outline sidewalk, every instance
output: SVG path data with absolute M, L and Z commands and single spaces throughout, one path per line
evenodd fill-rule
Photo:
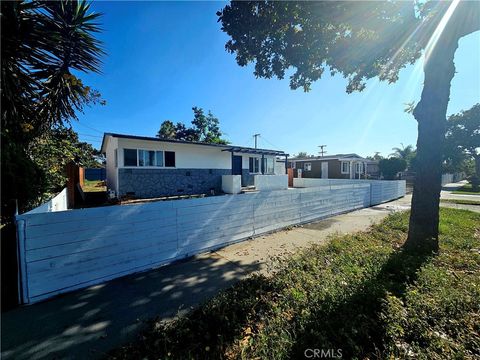
M 395 201 L 337 216 L 313 223 L 263 236 L 229 246 L 225 248 L 151 271 L 122 278 L 71 293 L 40 303 L 15 309 L 2 315 L 2 359 L 88 359 L 102 357 L 106 352 L 135 338 L 145 321 L 156 316 L 167 320 L 205 300 L 254 271 L 268 272 L 272 258 L 289 254 L 312 243 L 324 243 L 332 233 L 345 233 L 367 229 L 374 222 L 378 222 L 392 212 L 409 209 L 411 195 Z
M 464 194 L 457 194 L 451 193 L 454 191 L 460 188 L 469 182 L 465 180 L 462 181 L 457 183 L 451 183 L 447 184 L 442 187 L 441 195 L 441 199 L 452 199 L 467 200 L 480 201 L 480 195 Z

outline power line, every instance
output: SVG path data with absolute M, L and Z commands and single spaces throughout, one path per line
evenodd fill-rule
M 279 149 L 279 147 L 274 144 L 266 139 L 264 136 L 261 136 L 262 139 L 272 146 L 277 149 Z
M 76 124 L 90 129 L 101 134 L 104 134 L 104 132 L 99 130 L 95 128 L 80 122 L 80 121 L 76 123 L 74 124 Z
M 104 137 L 102 136 L 95 135 L 82 133 L 77 133 L 78 135 L 92 137 L 96 138 L 100 138 L 100 139 Z

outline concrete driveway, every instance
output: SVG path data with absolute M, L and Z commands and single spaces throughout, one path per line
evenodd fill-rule
M 239 243 L 177 263 L 144 273 L 129 276 L 57 297 L 34 305 L 21 307 L 2 314 L 1 348 L 3 359 L 88 359 L 102 357 L 110 350 L 134 339 L 147 320 L 156 316 L 168 320 L 209 298 L 216 293 L 255 271 L 269 273 L 272 269 L 272 258 L 285 256 L 312 243 L 325 243 L 331 234 L 352 232 L 366 229 L 373 223 L 379 221 L 392 212 L 409 209 L 412 196 L 408 195 L 395 201 L 337 216 L 291 229 L 277 232 Z

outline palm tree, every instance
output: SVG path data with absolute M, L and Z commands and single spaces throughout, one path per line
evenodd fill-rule
M 401 144 L 402 148 L 396 147 L 392 148 L 393 152 L 394 151 L 390 156 L 403 159 L 405 160 L 412 155 L 415 151 L 412 145 L 408 145 L 405 147 L 402 142 Z
M 101 58 L 104 54 L 101 43 L 95 36 L 100 30 L 98 21 L 100 14 L 90 12 L 90 5 L 84 1 L 1 1 L 1 44 L 2 48 L 1 69 L 1 93 L 2 109 L 1 130 L 2 152 L 2 169 L 7 169 L 2 174 L 2 189 L 9 192 L 2 191 L 2 206 L 7 195 L 24 201 L 30 200 L 39 189 L 32 189 L 32 176 L 40 183 L 40 170 L 35 168 L 28 153 L 29 146 L 40 135 L 55 127 L 68 124 L 85 105 L 101 101 L 99 93 L 84 84 L 75 74 L 79 72 L 100 72 Z
M 402 142 L 401 144 L 402 148 L 397 147 L 391 148 L 394 152 L 389 156 L 402 159 L 406 161 L 408 166 L 409 168 L 412 164 L 412 162 L 416 155 L 416 149 L 414 149 L 413 145 L 408 145 L 405 147 Z

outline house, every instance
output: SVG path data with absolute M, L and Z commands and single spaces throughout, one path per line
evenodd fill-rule
M 314 178 L 337 179 L 358 179 L 372 177 L 378 177 L 378 162 L 363 158 L 356 154 L 337 154 L 337 155 L 300 158 L 292 158 L 288 159 L 288 167 L 294 169 L 294 177 Z
M 288 155 L 282 151 L 188 141 L 109 133 L 105 133 L 102 140 L 101 151 L 106 157 L 107 186 L 109 190 L 113 190 L 117 197 L 129 195 L 141 198 L 194 194 L 221 193 L 222 175 L 241 175 L 242 186 L 252 186 L 255 174 L 276 175 L 285 174 Z

